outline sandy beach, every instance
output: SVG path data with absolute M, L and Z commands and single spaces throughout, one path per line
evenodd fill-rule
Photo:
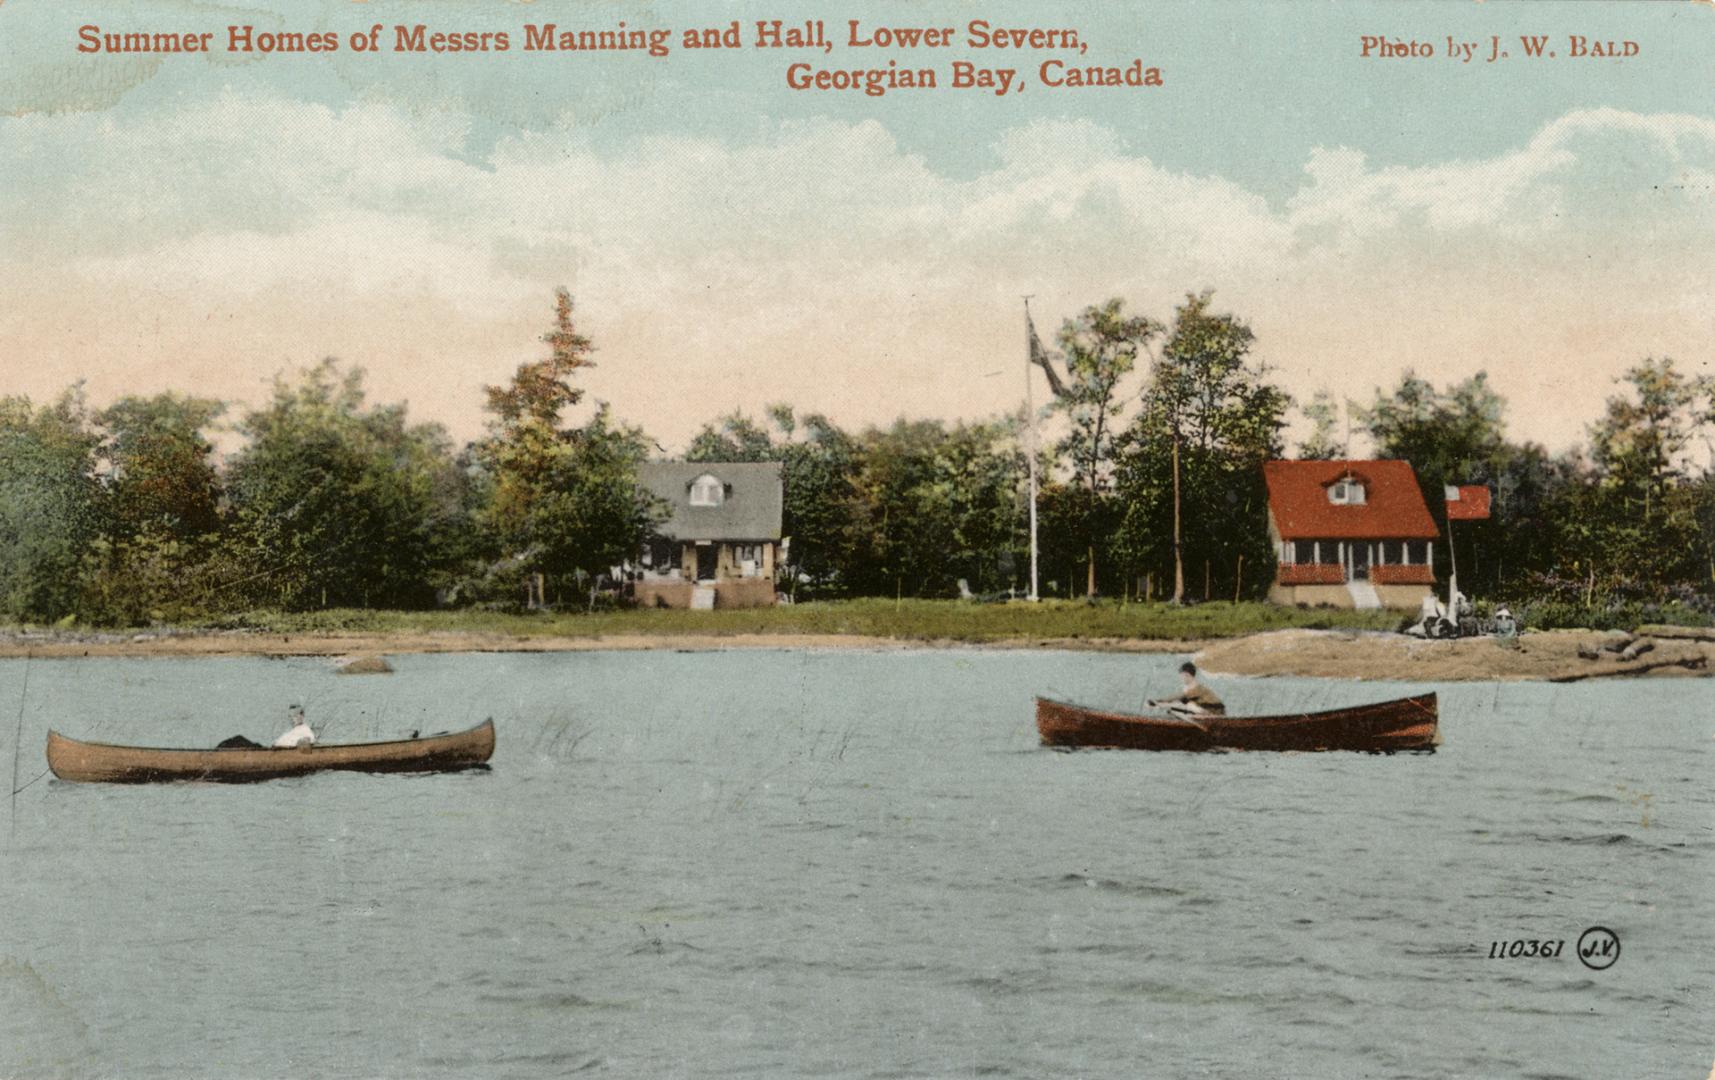
M 1590 678 L 1653 676 L 1708 676 L 1715 667 L 1715 640 L 1588 631 L 1551 631 L 1525 634 L 1512 643 L 1486 637 L 1447 641 L 1426 641 L 1399 634 L 1365 631 L 1288 629 L 1217 640 L 1086 638 L 1024 638 L 974 642 L 950 639 L 915 639 L 848 634 L 755 633 L 739 634 L 615 634 L 599 636 L 520 635 L 457 631 L 369 633 L 345 632 L 284 634 L 249 631 L 158 631 L 131 633 L 8 632 L 0 636 L 0 658 L 160 657 L 165 658 L 236 656 L 321 657 L 345 661 L 412 653 L 774 649 L 838 649 L 893 650 L 932 648 L 1043 649 L 1191 655 L 1209 673 L 1252 676 L 1289 675 L 1336 678 L 1424 681 L 1578 681 Z M 1628 654 L 1622 646 L 1648 643 Z
M 1648 676 L 1709 676 L 1715 654 L 1715 641 L 1667 638 L 1583 630 L 1564 630 L 1527 633 L 1510 642 L 1488 636 L 1433 642 L 1399 634 L 1293 629 L 1207 643 L 1196 653 L 1198 662 L 1209 671 L 1238 675 L 1295 675 L 1337 678 L 1424 681 L 1581 681 L 1585 679 Z

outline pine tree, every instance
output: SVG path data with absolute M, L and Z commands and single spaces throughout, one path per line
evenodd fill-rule
M 487 410 L 493 414 L 489 436 L 476 450 L 493 477 L 492 491 L 484 520 L 507 554 L 521 559 L 532 573 L 529 603 L 538 607 L 545 602 L 545 574 L 593 574 L 622 560 L 637 548 L 650 521 L 652 503 L 638 490 L 634 472 L 648 442 L 640 430 L 613 423 L 604 405 L 584 426 L 568 426 L 563 413 L 583 400 L 584 390 L 571 382 L 577 373 L 593 366 L 591 340 L 576 330 L 570 293 L 563 287 L 556 290 L 554 327 L 541 338 L 550 348 L 546 358 L 521 364 L 508 386 L 487 386 Z

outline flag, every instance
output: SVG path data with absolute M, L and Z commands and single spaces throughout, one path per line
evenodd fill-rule
M 1058 398 L 1065 396 L 1066 388 L 1052 366 L 1049 355 L 1040 340 L 1027 309 L 1028 361 L 1037 365 L 1046 373 L 1053 397 Z
M 1468 521 L 1485 520 L 1490 517 L 1491 494 L 1487 485 L 1446 485 L 1444 489 L 1447 518 L 1451 521 Z

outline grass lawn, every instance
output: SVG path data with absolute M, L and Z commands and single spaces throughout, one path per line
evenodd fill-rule
M 1289 627 L 1395 629 L 1403 616 L 1400 612 L 1289 608 L 1263 603 L 1212 602 L 1181 608 L 1160 604 L 1053 600 L 986 604 L 939 600 L 895 600 L 876 598 L 781 605 L 773 608 L 705 611 L 669 610 L 516 614 L 470 610 L 409 612 L 341 609 L 302 613 L 250 612 L 217 624 L 275 633 L 355 632 L 370 633 L 472 632 L 523 636 L 692 635 L 776 634 L 859 635 L 910 640 L 987 641 L 1038 638 L 1099 638 L 1180 640 L 1228 637 Z

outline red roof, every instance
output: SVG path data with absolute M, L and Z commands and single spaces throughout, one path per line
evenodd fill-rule
M 1457 487 L 1449 485 L 1446 489 L 1446 512 L 1449 520 L 1484 520 L 1490 517 L 1491 493 L 1487 485 L 1462 485 Z
M 1343 461 L 1276 461 L 1263 464 L 1271 514 L 1282 539 L 1434 539 L 1438 530 L 1425 504 L 1411 463 L 1399 460 Z M 1328 488 L 1345 476 L 1364 486 L 1366 500 L 1360 505 L 1333 504 L 1329 499 Z

